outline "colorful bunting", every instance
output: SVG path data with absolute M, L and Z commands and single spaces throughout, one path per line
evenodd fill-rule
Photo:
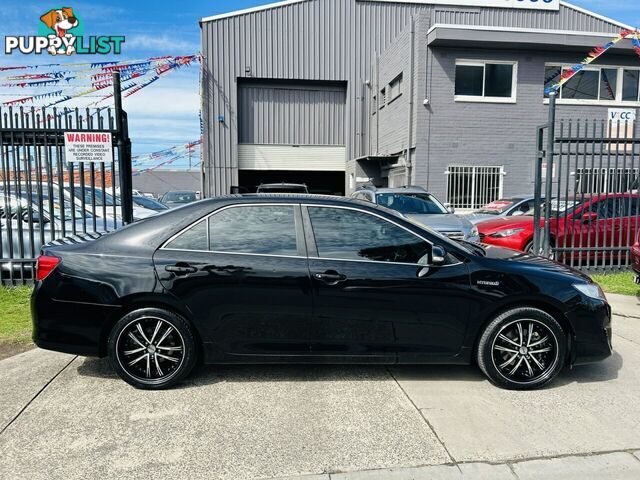
M 585 66 L 593 62 L 622 40 L 632 35 L 632 40 L 638 40 L 638 32 L 624 29 L 615 38 L 603 45 L 594 48 L 582 62 L 571 67 L 563 70 L 560 76 L 560 81 L 549 87 L 545 88 L 545 94 L 548 95 L 553 92 L 557 92 L 561 87 L 577 74 L 584 69 Z M 637 46 L 638 48 L 637 52 L 640 51 L 640 40 Z M 636 44 L 634 41 L 634 49 L 636 49 Z

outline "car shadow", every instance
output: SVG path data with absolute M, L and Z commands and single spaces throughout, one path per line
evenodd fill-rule
M 572 368 L 565 368 L 555 381 L 550 384 L 548 388 L 560 388 L 570 384 L 576 383 L 580 384 L 587 383 L 595 383 L 604 382 L 617 379 L 624 362 L 623 358 L 619 353 L 615 351 L 610 357 L 603 361 L 596 363 L 585 365 L 579 365 Z
M 223 382 L 239 383 L 282 382 L 362 381 L 383 381 L 391 378 L 401 381 L 448 382 L 486 382 L 487 380 L 476 365 L 354 365 L 294 364 L 289 365 L 277 364 L 264 364 L 260 365 L 203 365 L 196 367 L 190 376 L 175 388 L 192 388 Z M 623 364 L 623 358 L 615 351 L 612 356 L 605 361 L 593 364 L 564 369 L 555 381 L 545 388 L 549 389 L 561 388 L 574 383 L 596 383 L 616 379 Z M 109 379 L 119 379 L 106 358 L 85 358 L 76 369 L 80 376 Z

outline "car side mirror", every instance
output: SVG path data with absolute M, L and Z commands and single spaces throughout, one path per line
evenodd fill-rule
M 455 213 L 455 209 L 451 204 L 447 203 L 443 204 L 448 212 L 448 213 L 453 214 Z
M 584 224 L 587 224 L 597 220 L 599 215 L 595 212 L 587 212 L 582 215 L 581 219 Z
M 443 265 L 446 261 L 446 252 L 444 248 L 438 245 L 434 245 L 432 248 L 431 259 L 431 265 L 438 266 Z

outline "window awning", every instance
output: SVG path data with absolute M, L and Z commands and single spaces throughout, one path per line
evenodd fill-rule
M 427 35 L 427 44 L 432 47 L 439 46 L 472 47 L 478 48 L 507 49 L 519 48 L 528 49 L 536 49 L 552 47 L 556 51 L 577 51 L 584 52 L 592 49 L 595 45 L 599 45 L 614 37 L 617 33 L 603 33 L 536 29 L 526 29 L 502 27 L 435 24 L 430 29 Z M 624 39 L 610 52 L 614 54 L 633 54 L 633 47 L 630 39 Z

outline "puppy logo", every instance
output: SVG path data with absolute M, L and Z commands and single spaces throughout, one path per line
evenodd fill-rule
M 48 35 L 49 38 L 54 37 L 63 39 L 64 44 L 63 48 L 59 50 L 56 46 L 57 42 L 52 42 L 48 50 L 51 55 L 62 54 L 70 55 L 75 53 L 75 48 L 71 40 L 74 36 L 66 31 L 78 26 L 79 21 L 74 15 L 72 8 L 68 7 L 63 7 L 59 9 L 53 9 L 42 15 L 40 19 L 47 27 L 55 32 L 55 35 Z
M 120 54 L 125 40 L 125 35 L 91 35 L 85 36 L 84 31 L 85 26 L 81 16 L 77 15 L 71 7 L 58 7 L 50 10 L 40 16 L 37 35 L 6 35 L 4 54 L 11 54 L 15 51 L 25 54 L 39 54 L 47 52 L 51 55 L 63 55 L 82 54 L 95 55 Z

